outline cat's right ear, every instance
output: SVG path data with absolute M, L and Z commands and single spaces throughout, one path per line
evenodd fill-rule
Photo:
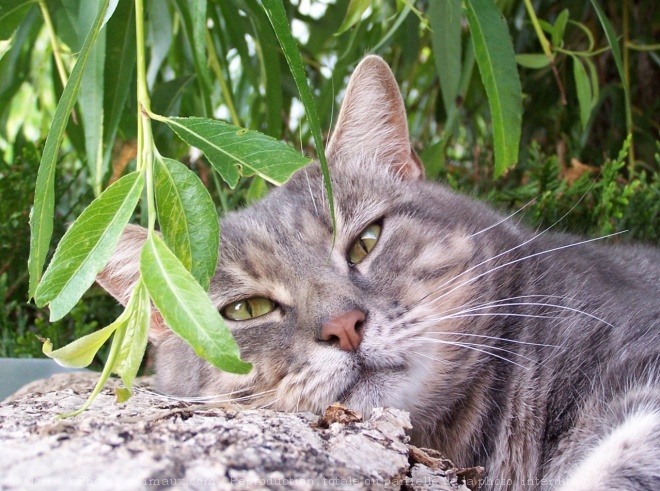
M 371 55 L 365 57 L 358 65 L 351 76 L 341 108 L 337 123 L 327 148 L 328 156 L 339 162 L 377 162 L 399 177 L 406 179 L 422 179 L 424 175 L 423 165 L 410 145 L 405 107 L 397 82 L 390 68 L 380 56 Z
M 97 276 L 96 281 L 101 286 L 124 306 L 128 303 L 131 294 L 140 276 L 139 267 L 142 247 L 146 241 L 148 233 L 147 229 L 139 226 L 129 224 L 124 231 L 116 248 L 111 258 L 104 268 Z M 151 325 L 149 339 L 157 345 L 170 331 L 158 311 L 152 308 Z

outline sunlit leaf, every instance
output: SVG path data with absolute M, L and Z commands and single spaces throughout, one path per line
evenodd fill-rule
M 75 340 L 69 344 L 56 350 L 52 350 L 52 344 L 49 339 L 45 339 L 42 348 L 43 353 L 47 356 L 53 359 L 61 366 L 72 368 L 81 368 L 86 367 L 92 362 L 94 357 L 100 348 L 110 337 L 125 319 L 123 314 L 114 322 L 104 328 L 84 336 Z
M 144 173 L 134 172 L 123 177 L 108 188 L 84 210 L 59 243 L 52 260 L 36 292 L 36 299 L 39 306 L 50 304 L 50 318 L 53 322 L 65 316 L 93 283 L 113 252 L 125 227 L 129 220 L 141 195 L 144 185 Z
M 14 97 L 21 92 L 24 82 L 30 80 L 31 50 L 26 50 L 25 47 L 34 45 L 42 27 L 42 20 L 39 9 L 35 8 L 28 11 L 14 35 L 9 49 L 0 58 L 0 115 L 4 115 L 14 102 Z
M 216 367 L 232 373 L 248 373 L 252 365 L 241 360 L 238 347 L 216 308 L 206 293 L 159 237 L 152 233 L 148 238 L 143 248 L 140 263 L 140 270 L 144 282 L 155 305 L 172 331 L 188 342 L 198 355 L 207 360 Z
M 345 17 L 342 23 L 335 34 L 336 36 L 340 35 L 355 25 L 361 18 L 364 13 L 371 4 L 371 0 L 350 0 Z
M 184 165 L 175 160 L 159 157 L 155 160 L 155 191 L 159 223 L 165 242 L 204 289 L 208 289 L 210 279 L 214 274 L 217 262 L 219 242 L 219 229 L 217 212 L 210 195 L 198 177 Z
M 495 152 L 495 176 L 499 176 L 507 169 L 517 163 L 520 142 L 522 113 L 522 92 L 515 61 L 514 53 L 506 22 L 492 0 L 466 0 L 464 4 L 470 29 L 474 43 L 475 57 L 488 98 L 492 118 Z
M 237 183 L 241 175 L 248 176 L 256 174 L 277 185 L 281 185 L 298 169 L 309 163 L 311 159 L 303 156 L 285 144 L 261 133 L 237 127 L 221 121 L 195 117 L 188 118 L 174 117 L 168 118 L 152 114 L 154 119 L 164 122 L 187 143 L 200 149 L 226 182 L 233 188 Z
M 150 323 L 151 306 L 147 290 L 140 279 L 134 289 L 124 312 L 110 325 L 100 330 L 80 338 L 57 350 L 52 351 L 52 344 L 49 339 L 44 340 L 43 352 L 62 366 L 76 368 L 88 366 L 92 361 L 99 348 L 114 334 L 110 351 L 103 371 L 94 389 L 83 406 L 74 412 L 62 416 L 67 417 L 76 415 L 85 410 L 93 401 L 105 384 L 111 373 L 119 374 L 126 388 L 116 390 L 118 402 L 123 402 L 130 397 L 134 380 L 140 367 L 147 346 Z

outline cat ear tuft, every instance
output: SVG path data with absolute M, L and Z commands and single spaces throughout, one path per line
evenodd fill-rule
M 96 281 L 102 287 L 124 306 L 128 303 L 131 294 L 140 276 L 139 267 L 141 250 L 147 238 L 148 232 L 145 228 L 133 225 L 127 225 L 111 258 L 104 268 L 97 276 Z M 162 335 L 171 332 L 158 311 L 152 309 L 151 325 L 149 339 L 157 344 Z
M 404 179 L 422 179 L 424 174 L 423 165 L 410 146 L 406 114 L 402 97 L 395 78 L 390 68 L 380 56 L 370 55 L 362 60 L 356 68 L 349 82 L 336 126 L 329 143 L 327 152 L 330 157 L 340 160 L 351 160 L 357 157 L 371 157 L 389 168 L 391 172 Z

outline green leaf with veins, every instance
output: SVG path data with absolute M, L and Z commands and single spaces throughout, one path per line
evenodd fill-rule
M 189 343 L 196 353 L 216 367 L 229 372 L 242 374 L 250 372 L 252 365 L 241 360 L 238 347 L 218 311 L 206 293 L 157 234 L 151 232 L 142 250 L 140 262 L 140 271 L 144 282 L 155 305 L 172 331 Z
M 36 292 L 37 306 L 50 305 L 50 321 L 56 321 L 68 313 L 92 284 L 111 256 L 136 206 L 144 188 L 144 173 L 136 171 L 123 177 L 109 187 L 83 211 L 61 240 Z
M 211 196 L 198 177 L 181 162 L 157 156 L 154 163 L 155 190 L 158 218 L 163 238 L 168 246 L 204 289 L 208 290 L 210 279 L 215 272 L 218 257 L 219 239 L 219 229 L 218 216 Z
M 212 165 L 231 188 L 235 187 L 241 175 L 246 176 L 257 175 L 274 184 L 281 185 L 298 169 L 308 164 L 311 160 L 282 142 L 256 131 L 244 129 L 221 121 L 197 117 L 167 117 L 151 114 L 152 118 L 165 123 L 185 142 L 201 150 Z

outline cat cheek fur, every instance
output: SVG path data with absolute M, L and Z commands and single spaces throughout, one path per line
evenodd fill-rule
M 260 296 L 272 299 L 279 307 L 261 318 L 229 324 L 244 358 L 255 364 L 252 373 L 242 376 L 220 372 L 195 355 L 187 344 L 167 330 L 156 312 L 151 339 L 156 345 L 157 385 L 166 393 L 214 401 L 231 399 L 246 406 L 320 412 L 337 400 L 368 415 L 373 407 L 391 405 L 411 412 L 413 443 L 440 449 L 458 465 L 484 465 L 488 471 L 483 489 L 660 490 L 660 305 L 660 252 L 648 248 L 581 245 L 576 237 L 530 232 L 479 203 L 422 180 L 424 170 L 409 143 L 405 109 L 393 74 L 379 57 L 367 56 L 352 75 L 327 152 L 336 206 L 337 228 L 335 247 L 321 170 L 317 162 L 297 172 L 290 181 L 247 209 L 234 212 L 222 219 L 219 263 L 208 294 L 218 308 L 239 299 Z M 136 280 L 137 262 L 145 233 L 130 226 L 99 282 L 124 304 Z M 323 324 L 354 309 L 364 314 L 359 348 L 345 351 L 322 338 Z M 361 233 L 375 221 L 383 225 L 380 236 L 368 256 L 351 266 L 346 255 Z

